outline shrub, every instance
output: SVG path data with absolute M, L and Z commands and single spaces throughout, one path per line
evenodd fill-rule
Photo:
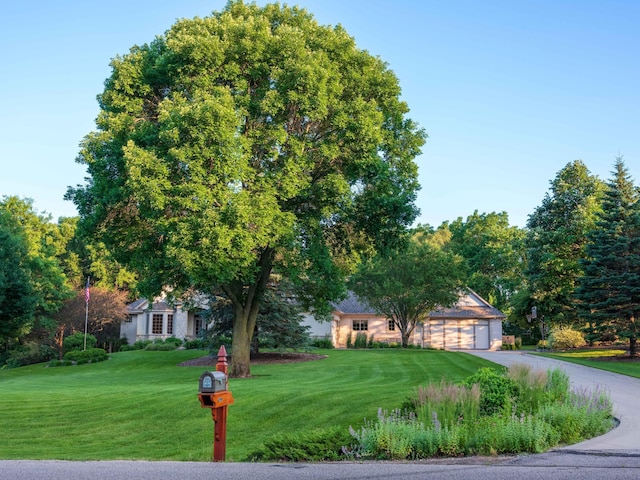
M 343 458 L 342 448 L 352 442 L 350 435 L 342 427 L 305 433 L 277 436 L 268 441 L 259 449 L 249 454 L 247 461 L 292 461 L 296 462 L 329 461 L 339 460 Z
M 510 367 L 506 376 L 518 386 L 518 396 L 516 402 L 516 411 L 519 413 L 531 414 L 536 412 L 547 399 L 547 386 L 549 377 L 546 371 L 537 369 L 535 370 L 525 364 L 516 364 Z
M 176 345 L 172 343 L 154 343 L 147 345 L 145 348 L 146 351 L 172 351 L 177 349 Z
M 360 332 L 358 333 L 357 333 L 353 348 L 359 349 L 363 349 L 367 347 L 367 334 Z
M 540 417 L 555 428 L 560 434 L 559 443 L 570 444 L 606 433 L 613 427 L 613 410 L 611 400 L 606 392 L 597 389 L 592 392 L 585 390 L 570 392 L 566 402 L 558 402 L 545 406 L 540 412 Z
M 310 346 L 315 347 L 313 348 L 328 349 L 333 349 L 334 347 L 332 341 L 330 337 L 326 336 L 327 337 L 320 338 L 316 338 L 311 341 Z
M 92 348 L 85 350 L 76 350 L 68 352 L 64 355 L 64 359 L 69 361 L 74 362 L 78 365 L 88 363 L 93 363 L 106 360 L 109 358 L 105 350 L 98 348 Z
M 150 340 L 137 340 L 131 347 L 132 350 L 144 350 L 147 346 L 152 344 L 153 342 Z
M 353 347 L 352 338 L 352 333 L 349 333 L 349 334 L 346 340 L 346 348 L 349 349 Z
M 512 401 L 519 393 L 517 384 L 512 380 L 502 375 L 490 368 L 485 367 L 480 369 L 473 375 L 464 380 L 463 384 L 467 386 L 478 384 L 481 392 L 480 399 L 480 415 L 487 416 L 503 412 L 511 413 L 511 409 Z
M 167 344 L 172 344 L 176 346 L 176 348 L 181 346 L 183 344 L 183 340 L 179 339 L 175 337 L 170 337 L 166 339 L 165 339 L 164 343 Z
M 468 436 L 466 450 L 467 454 L 480 455 L 492 455 L 510 453 L 541 453 L 556 445 L 559 438 L 557 431 L 550 425 L 531 415 L 514 415 L 508 416 L 494 416 L 482 418 L 472 429 L 468 429 Z
M 9 351 L 5 361 L 4 368 L 16 368 L 37 363 L 45 362 L 51 359 L 55 356 L 55 352 L 49 346 L 41 345 L 36 342 L 27 342 Z
M 199 349 L 203 350 L 207 349 L 207 342 L 201 339 L 192 339 L 194 340 L 189 340 L 185 341 L 184 345 L 186 349 Z
M 53 359 L 48 362 L 47 366 L 50 367 L 59 367 L 70 366 L 74 363 L 73 362 L 69 360 L 59 360 Z
M 435 420 L 445 425 L 450 425 L 458 423 L 462 420 L 472 422 L 478 417 L 480 409 L 480 401 L 481 393 L 478 385 L 465 386 L 455 385 L 443 381 L 438 384 L 433 383 L 418 387 L 417 395 L 414 401 L 415 410 L 421 422 L 428 424 Z
M 552 329 L 549 339 L 550 347 L 556 349 L 569 349 L 578 348 L 587 344 L 582 333 L 569 327 L 559 326 Z
M 85 337 L 84 333 L 80 332 L 76 332 L 64 338 L 63 343 L 63 350 L 66 352 L 76 351 L 80 350 L 84 350 L 85 342 Z M 86 349 L 95 348 L 97 344 L 97 340 L 95 336 L 88 334 L 86 337 Z
M 222 334 L 218 335 L 211 335 L 208 339 L 204 339 L 200 340 L 202 346 L 198 346 L 197 347 L 198 343 L 194 343 L 192 348 L 199 349 L 204 349 L 208 348 L 211 355 L 216 355 L 220 348 L 220 347 L 224 345 L 226 350 L 230 351 L 229 345 L 230 347 L 232 344 L 232 340 L 231 336 Z M 192 341 L 193 342 L 198 342 L 198 338 Z

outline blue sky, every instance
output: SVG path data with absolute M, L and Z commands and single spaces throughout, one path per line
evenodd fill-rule
M 528 215 L 540 204 L 555 174 L 569 162 L 579 158 L 599 177 L 608 179 L 616 156 L 623 155 L 632 175 L 640 182 L 640 29 L 640 2 L 629 0 L 576 1 L 336 0 L 302 0 L 288 3 L 305 7 L 323 24 L 342 24 L 361 48 L 381 57 L 398 76 L 411 115 L 430 135 L 418 162 L 422 189 L 416 202 L 421 210 L 419 222 L 434 225 L 478 212 L 506 211 L 513 225 L 524 226 Z M 32 198 L 37 211 L 50 213 L 55 218 L 76 215 L 75 206 L 62 198 L 68 186 L 84 182 L 85 169 L 75 162 L 80 140 L 93 129 L 98 109 L 96 98 L 110 72 L 110 59 L 165 32 L 176 19 L 207 15 L 223 8 L 227 0 L 112 0 L 108 2 L 25 0 L 4 5 L 0 19 L 0 194 Z

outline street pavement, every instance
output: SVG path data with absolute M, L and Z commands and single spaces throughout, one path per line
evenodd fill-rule
M 525 363 L 541 369 L 560 368 L 568 374 L 575 388 L 604 388 L 611 396 L 620 425 L 607 434 L 578 444 L 556 449 L 542 454 L 493 457 L 477 457 L 454 459 L 436 459 L 414 462 L 345 462 L 310 464 L 306 463 L 219 463 L 120 461 L 96 462 L 36 461 L 0 461 L 0 480 L 159 480 L 170 479 L 193 480 L 376 480 L 384 479 L 397 480 L 429 479 L 446 480 L 511 480 L 515 478 L 537 480 L 564 480 L 569 479 L 592 480 L 615 480 L 640 479 L 640 409 L 636 408 L 640 395 L 640 380 L 591 368 L 518 352 L 497 352 L 475 351 L 475 355 L 506 366 L 516 363 Z

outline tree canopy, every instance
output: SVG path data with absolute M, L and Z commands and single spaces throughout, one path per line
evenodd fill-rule
M 359 298 L 364 300 L 378 313 L 394 321 L 401 334 L 402 346 L 406 347 L 417 322 L 424 320 L 429 312 L 439 307 L 445 308 L 454 304 L 458 299 L 464 273 L 461 257 L 441 249 L 427 242 L 412 241 L 407 248 L 388 255 L 381 255 L 361 265 L 357 272 L 350 278 L 349 287 Z
M 450 230 L 451 237 L 447 248 L 464 258 L 466 271 L 466 286 L 478 293 L 498 309 L 509 314 L 511 296 L 521 288 L 525 256 L 524 249 L 524 230 L 509 224 L 508 214 L 504 212 L 479 213 L 476 211 L 464 220 L 460 218 L 450 223 L 443 224 L 438 230 Z
M 615 163 L 613 177 L 608 181 L 596 227 L 589 234 L 586 249 L 587 257 L 583 260 L 584 274 L 580 279 L 576 295 L 581 316 L 594 324 L 596 334 L 601 337 L 607 334 L 612 334 L 630 340 L 630 355 L 636 355 L 636 344 L 640 328 L 639 322 L 640 310 L 640 211 L 639 194 L 622 159 L 618 158 Z
M 262 7 L 231 0 L 223 10 L 208 17 L 181 20 L 149 44 L 134 47 L 111 62 L 112 72 L 99 99 L 100 108 L 96 131 L 85 136 L 78 161 L 88 166 L 88 184 L 69 189 L 66 196 L 77 205 L 81 218 L 80 228 L 98 236 L 117 260 L 138 273 L 140 291 L 149 298 L 168 286 L 174 294 L 190 288 L 208 292 L 220 287 L 234 307 L 232 376 L 249 376 L 249 347 L 262 295 L 273 270 L 289 278 L 297 288 L 297 299 L 312 310 L 327 311 L 328 301 L 344 294 L 343 276 L 353 269 L 363 251 L 393 247 L 416 216 L 417 167 L 414 161 L 426 136 L 407 116 L 408 106 L 401 100 L 398 79 L 382 60 L 360 49 L 342 27 L 320 26 L 307 10 L 272 3 Z
M 555 324 L 572 325 L 579 321 L 572 297 L 579 280 L 583 273 L 582 261 L 586 255 L 587 235 L 595 226 L 605 185 L 601 180 L 591 174 L 582 161 L 577 160 L 567 164 L 550 183 L 550 191 L 545 196 L 542 202 L 528 218 L 526 242 L 528 260 L 525 272 L 527 283 L 526 304 L 521 307 L 528 312 L 534 304 L 538 311 Z
M 65 254 L 68 238 L 64 229 L 51 222 L 51 216 L 36 212 L 30 199 L 23 199 L 13 196 L 6 196 L 0 202 L 0 220 L 5 234 L 2 240 L 7 245 L 13 245 L 14 252 L 7 252 L 6 265 L 3 261 L 3 269 L 9 269 L 11 264 L 18 269 L 15 273 L 8 272 L 4 275 L 13 276 L 12 282 L 17 280 L 21 285 L 25 280 L 28 284 L 28 295 L 22 299 L 31 305 L 28 317 L 18 315 L 13 321 L 20 321 L 22 325 L 20 337 L 23 337 L 34 329 L 48 329 L 53 323 L 52 316 L 73 294 L 72 287 L 65 272 L 62 258 Z M 10 295 L 18 302 L 17 290 Z M 66 265 L 70 266 L 73 262 L 69 261 Z M 26 292 L 21 286 L 20 291 Z
M 29 270 L 26 264 L 26 245 L 23 239 L 13 231 L 10 225 L 11 221 L 7 213 L 0 210 L 0 263 L 1 267 L 0 272 L 0 347 L 2 347 L 28 330 L 35 310 L 36 299 L 31 287 Z

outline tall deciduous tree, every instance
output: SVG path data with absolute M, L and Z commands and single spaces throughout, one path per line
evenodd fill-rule
M 357 48 L 353 39 L 340 27 L 322 27 L 303 9 L 272 4 L 261 7 L 231 0 L 224 10 L 205 18 L 178 21 L 166 34 L 112 61 L 112 73 L 99 100 L 98 131 L 85 137 L 78 161 L 87 165 L 90 178 L 87 185 L 69 189 L 67 195 L 79 207 L 82 229 L 98 234 L 116 258 L 139 274 L 139 290 L 150 299 L 165 286 L 177 293 L 188 286 L 208 293 L 220 287 L 234 308 L 232 376 L 250 375 L 249 348 L 263 294 L 273 270 L 286 276 L 296 284 L 298 299 L 311 309 L 326 310 L 328 301 L 344 294 L 343 276 L 353 267 L 362 249 L 393 245 L 416 216 L 417 167 L 414 162 L 426 135 L 407 117 L 408 107 L 401 99 L 397 78 L 383 61 Z
M 359 298 L 365 301 L 378 313 L 394 321 L 401 334 L 402 346 L 406 347 L 417 323 L 426 318 L 429 312 L 439 307 L 449 307 L 457 301 L 464 276 L 462 258 L 452 253 L 440 249 L 427 242 L 423 243 L 412 241 L 406 250 L 398 251 L 386 256 L 378 256 L 372 260 L 361 265 L 357 272 L 350 278 L 349 287 Z
M 27 331 L 35 311 L 36 299 L 33 293 L 28 266 L 27 250 L 23 237 L 15 233 L 12 220 L 6 212 L 0 211 L 0 347 L 4 347 L 23 333 Z
M 0 213 L 5 213 L 5 226 L 22 239 L 25 251 L 25 255 L 22 264 L 28 273 L 30 286 L 35 302 L 32 327 L 48 329 L 53 327 L 52 315 L 62 306 L 65 301 L 73 295 L 73 291 L 63 268 L 62 258 L 65 253 L 68 239 L 58 225 L 52 222 L 50 215 L 38 213 L 33 206 L 33 202 L 29 199 L 23 199 L 13 196 L 9 196 L 0 201 Z
M 442 225 L 439 230 L 450 229 L 451 238 L 448 248 L 465 259 L 467 274 L 466 285 L 488 300 L 494 306 L 507 314 L 511 311 L 510 302 L 512 295 L 521 288 L 525 256 L 524 251 L 524 230 L 509 224 L 508 214 L 504 212 L 480 213 L 476 211 L 465 219 L 459 218 L 449 224 Z
M 62 357 L 62 349 L 64 338 L 71 334 L 84 331 L 86 320 L 87 322 L 87 332 L 95 336 L 101 346 L 108 350 L 120 337 L 120 325 L 127 315 L 127 291 L 108 289 L 101 287 L 92 287 L 88 309 L 84 290 L 76 292 L 75 296 L 67 301 L 64 305 L 54 316 L 58 326 L 53 336 L 53 345 L 59 352 Z
M 583 271 L 581 262 L 584 258 L 588 232 L 592 230 L 595 225 L 605 185 L 601 180 L 591 174 L 583 162 L 578 160 L 567 164 L 550 183 L 550 191 L 545 196 L 542 202 L 529 217 L 527 224 L 528 229 L 526 239 L 528 263 L 525 272 L 527 283 L 527 295 L 523 297 L 523 310 L 529 311 L 534 304 L 539 313 L 555 324 L 572 325 L 579 322 L 573 299 L 573 294 Z
M 602 204 L 602 209 L 595 227 L 589 234 L 586 250 L 587 256 L 583 262 L 584 274 L 580 279 L 576 295 L 580 312 L 582 316 L 593 323 L 599 335 L 610 333 L 630 340 L 630 355 L 637 355 L 636 345 L 640 327 L 640 207 L 638 192 L 621 157 L 615 161 L 615 168 L 612 179 L 608 182 Z

